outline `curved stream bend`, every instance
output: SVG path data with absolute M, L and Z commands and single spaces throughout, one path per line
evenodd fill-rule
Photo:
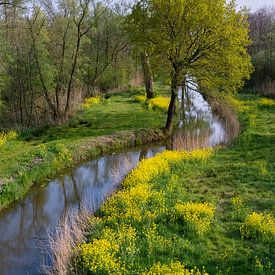
M 130 149 L 110 155 L 103 156 L 78 166 L 67 173 L 52 180 L 44 187 L 34 187 L 25 198 L 0 214 L 0 274 L 8 275 L 27 274 L 38 274 L 40 266 L 43 260 L 50 261 L 41 251 L 41 240 L 47 248 L 48 242 L 48 232 L 54 229 L 62 217 L 80 208 L 81 205 L 85 205 L 90 209 L 96 211 L 104 201 L 108 197 L 116 190 L 124 177 L 143 158 L 148 158 L 166 149 L 166 145 L 163 141 L 163 145 Z M 178 149 L 184 148 L 189 150 L 200 147 L 214 146 L 228 142 L 227 130 L 222 121 L 212 111 L 210 106 L 197 91 L 188 91 L 183 98 L 180 89 L 179 96 L 181 106 L 185 106 L 185 110 L 181 109 L 179 126 L 174 134 L 169 148 Z

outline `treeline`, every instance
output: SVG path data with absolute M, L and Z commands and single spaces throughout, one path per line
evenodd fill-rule
M 6 122 L 28 127 L 48 123 L 63 123 L 83 98 L 93 95 L 96 90 L 104 91 L 144 79 L 148 99 L 155 95 L 152 84 L 154 75 L 170 84 L 171 98 L 165 127 L 169 132 L 173 125 L 172 121 L 175 113 L 178 86 L 187 86 L 196 82 L 198 89 L 210 93 L 231 93 L 242 87 L 245 80 L 249 77 L 251 70 L 250 58 L 246 51 L 249 43 L 247 15 L 245 11 L 237 11 L 234 2 L 226 3 L 222 0 L 197 0 L 187 1 L 183 0 L 163 1 L 148 0 L 128 1 L 132 6 L 127 8 L 127 0 L 117 4 L 94 0 L 39 0 L 35 2 L 20 0 L 0 1 L 0 92 L 2 105 L 1 110 L 0 128 Z M 144 77 L 139 77 L 142 70 Z
M 250 31 L 250 36 L 252 43 L 249 47 L 249 52 L 252 58 L 252 62 L 254 66 L 254 71 L 250 80 L 247 84 L 247 87 L 263 94 L 269 96 L 275 97 L 275 8 L 266 8 L 259 9 L 259 10 L 249 15 Z
M 75 108 L 84 98 L 93 95 L 97 90 L 104 91 L 116 88 L 132 81 L 138 73 L 136 59 L 132 57 L 131 49 L 122 28 L 124 10 L 128 7 L 89 0 L 42 0 L 33 5 L 31 1 L 17 0 L 0 1 L 0 80 L 1 112 L 0 126 L 5 127 L 6 123 L 19 125 L 27 127 L 47 123 L 58 123 L 64 121 Z

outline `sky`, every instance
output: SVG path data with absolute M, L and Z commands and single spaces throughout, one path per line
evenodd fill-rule
M 267 6 L 269 6 L 273 5 L 275 8 L 275 0 L 236 0 L 236 3 L 240 6 L 246 6 L 252 9 L 251 10 L 251 11 L 255 11 L 259 8 Z

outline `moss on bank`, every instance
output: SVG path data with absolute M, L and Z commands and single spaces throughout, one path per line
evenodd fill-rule
M 243 130 L 240 136 L 230 148 L 217 149 L 212 154 L 205 150 L 192 153 L 180 152 L 164 152 L 152 159 L 144 160 L 125 180 L 123 184 L 124 188 L 107 201 L 99 212 L 98 218 L 94 218 L 93 225 L 87 243 L 80 245 L 80 255 L 77 263 L 79 268 L 83 268 L 93 274 L 110 274 L 114 273 L 135 274 L 149 274 L 157 266 L 158 274 L 173 274 L 175 264 L 182 267 L 186 274 L 196 266 L 195 274 L 204 273 L 204 269 L 211 274 L 273 274 L 275 261 L 274 255 L 275 239 L 274 200 L 275 184 L 275 108 L 270 104 L 264 104 L 257 97 L 243 96 L 243 101 L 238 103 Z

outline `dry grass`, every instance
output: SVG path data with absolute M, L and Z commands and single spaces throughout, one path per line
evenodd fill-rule
M 58 274 L 62 275 L 69 274 L 77 274 L 81 273 L 72 259 L 76 256 L 78 252 L 77 248 L 78 244 L 83 243 L 86 238 L 86 231 L 87 229 L 91 230 L 92 222 L 92 214 L 94 211 L 93 207 L 86 207 L 78 211 L 74 211 L 61 220 L 58 225 L 54 231 L 48 233 L 49 244 L 49 248 L 45 248 L 44 250 L 50 250 L 47 254 L 50 258 L 50 264 L 43 264 L 41 268 L 43 274 L 53 275 L 54 274 Z M 113 168 L 111 172 L 113 177 L 114 183 L 118 183 L 122 181 L 125 175 L 125 171 L 129 171 L 133 168 L 133 164 L 128 157 L 126 157 L 122 162 L 118 162 Z
M 207 130 L 202 133 L 199 134 L 193 131 L 186 131 L 183 133 L 180 131 L 176 134 L 173 137 L 172 142 L 172 146 L 174 150 L 183 150 L 191 151 L 198 148 L 205 148 L 209 147 L 209 140 L 211 133 L 211 131 L 207 129 Z
M 77 254 L 77 245 L 85 241 L 86 237 L 86 232 L 87 228 L 91 226 L 91 212 L 86 209 L 82 209 L 82 210 L 74 212 L 62 220 L 57 227 L 54 232 L 48 233 L 49 237 L 50 248 L 50 252 L 49 252 L 52 265 L 51 266 L 43 264 L 41 268 L 43 274 L 50 274 L 48 275 L 57 274 L 64 275 L 69 273 L 74 274 L 78 273 L 71 259 Z

